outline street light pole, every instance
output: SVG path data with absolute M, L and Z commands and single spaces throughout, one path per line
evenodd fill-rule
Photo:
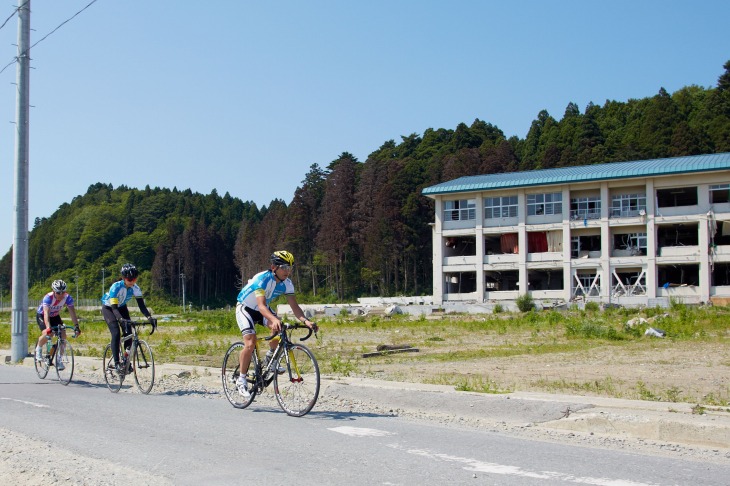
M 184 273 L 180 273 L 180 277 L 182 282 L 182 304 L 183 314 L 185 311 L 185 277 Z
M 102 274 L 102 296 L 104 295 L 106 291 L 105 282 L 105 269 L 103 266 L 101 270 Z

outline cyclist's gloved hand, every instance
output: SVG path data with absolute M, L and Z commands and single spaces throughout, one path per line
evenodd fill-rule
M 311 324 L 311 328 L 315 333 L 318 332 L 318 326 L 315 322 L 311 321 L 310 320 Z
M 47 335 L 45 336 L 50 336 L 52 333 L 52 329 L 50 328 L 46 328 L 45 330 L 44 328 L 43 334 Z
M 80 335 L 81 334 L 81 330 L 80 330 L 79 326 L 75 326 L 74 329 L 74 336 L 76 337 Z
M 157 327 L 157 322 L 158 322 L 156 318 L 155 318 L 150 315 L 149 317 L 148 315 L 148 321 L 153 327 Z

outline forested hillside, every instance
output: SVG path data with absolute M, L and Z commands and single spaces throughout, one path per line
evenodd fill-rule
M 542 110 L 533 121 L 525 138 L 506 137 L 498 127 L 479 119 L 452 129 L 427 129 L 421 136 L 414 134 L 386 142 L 361 162 L 347 152 L 325 165 L 312 164 L 289 204 L 277 199 L 263 208 L 227 194 L 203 195 L 186 190 L 154 188 L 135 189 L 98 183 L 48 217 L 34 221 L 29 248 L 29 283 L 47 287 L 53 277 L 76 281 L 94 298 L 101 294 L 100 275 L 115 276 L 121 263 L 131 261 L 139 266 L 155 294 L 177 300 L 184 283 L 188 297 L 197 305 L 231 303 L 242 280 L 266 267 L 271 250 L 285 247 L 297 256 L 295 279 L 300 291 L 316 296 L 319 301 L 348 299 L 365 295 L 430 294 L 432 289 L 431 234 L 433 203 L 420 194 L 424 187 L 466 175 L 710 153 L 730 152 L 730 60 L 715 87 L 688 86 L 669 95 L 662 87 L 654 97 L 624 101 L 606 101 L 602 106 L 591 104 L 583 111 L 570 102 L 559 120 Z M 0 259 L 0 288 L 7 295 L 11 277 L 11 253 Z

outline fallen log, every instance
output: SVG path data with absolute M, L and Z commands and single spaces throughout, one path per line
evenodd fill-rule
M 408 352 L 419 352 L 419 349 L 408 346 L 389 346 L 385 347 L 381 346 L 378 346 L 379 351 L 368 353 L 361 354 L 363 358 L 386 355 L 390 354 Z

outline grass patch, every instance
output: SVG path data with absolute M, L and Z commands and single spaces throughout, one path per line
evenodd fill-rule
M 689 384 L 648 384 L 642 381 L 632 384 L 638 378 L 622 381 L 614 377 L 582 379 L 578 370 L 574 376 L 562 372 L 559 378 L 541 378 L 543 361 L 552 363 L 553 369 L 596 353 L 606 356 L 607 364 L 636 353 L 665 352 L 678 345 L 685 347 L 702 342 L 727 346 L 730 336 L 727 330 L 730 308 L 715 306 L 696 307 L 677 304 L 668 309 L 580 309 L 518 312 L 500 312 L 476 315 L 386 316 L 356 316 L 346 313 L 317 319 L 321 329 L 317 338 L 302 343 L 314 352 L 323 373 L 344 376 L 367 376 L 450 385 L 460 390 L 487 393 L 504 393 L 514 389 L 596 394 L 606 396 L 675 402 L 688 401 L 706 406 L 730 407 L 730 391 L 726 384 L 699 392 Z M 141 337 L 151 345 L 157 362 L 206 365 L 219 368 L 228 345 L 241 339 L 232 309 L 186 313 L 160 317 L 158 331 L 150 337 L 148 327 L 142 330 Z M 100 357 L 110 338 L 110 334 L 98 311 L 79 311 L 83 333 L 78 339 L 71 341 L 79 356 Z M 498 384 L 495 376 L 511 383 L 508 373 L 500 376 L 492 364 L 498 361 L 513 363 L 530 363 L 535 375 L 508 387 Z M 410 345 L 420 349 L 418 353 L 400 353 L 364 359 L 360 356 L 382 345 Z M 11 349 L 10 313 L 0 313 L 0 348 Z M 29 312 L 29 349 L 35 346 L 39 333 L 33 312 Z M 643 332 L 647 326 L 657 327 L 668 333 L 665 339 L 646 338 Z M 626 322 L 637 316 L 651 321 L 643 327 L 625 328 Z M 720 355 L 712 360 L 715 367 L 730 367 L 728 359 Z M 652 363 L 669 367 L 676 366 L 676 360 L 658 358 Z M 447 369 L 469 370 L 450 374 L 443 371 Z M 69 324 L 68 314 L 64 312 L 61 317 Z M 133 307 L 132 315 L 141 318 Z

